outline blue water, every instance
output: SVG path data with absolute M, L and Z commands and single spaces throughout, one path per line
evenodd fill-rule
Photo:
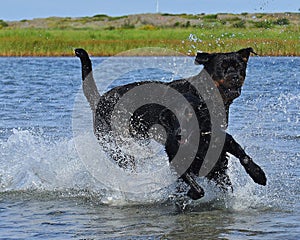
M 197 202 L 182 202 L 172 198 L 172 187 L 153 194 L 133 198 L 121 192 L 111 191 L 93 178 L 78 155 L 73 134 L 73 120 L 77 97 L 82 97 L 80 64 L 78 58 L 0 58 L 0 195 L 0 239 L 133 239 L 298 239 L 300 232 L 300 170 L 299 166 L 300 152 L 300 91 L 300 57 L 252 57 L 249 62 L 246 81 L 240 98 L 235 101 L 230 110 L 229 132 L 244 146 L 248 154 L 265 170 L 269 183 L 265 188 L 254 184 L 234 157 L 230 161 L 229 171 L 234 187 L 234 192 L 224 195 L 213 190 L 208 191 L 205 198 Z M 132 81 L 155 79 L 169 80 L 170 76 L 167 72 L 152 71 L 153 75 L 142 69 L 122 75 L 110 85 L 117 85 Z M 190 76 L 200 71 L 199 66 L 191 66 L 186 76 Z M 102 64 L 107 58 L 92 58 L 94 65 Z M 116 65 L 109 62 L 108 71 L 116 72 Z M 166 64 L 174 64 L 173 59 L 163 59 Z M 152 58 L 154 66 L 160 58 Z

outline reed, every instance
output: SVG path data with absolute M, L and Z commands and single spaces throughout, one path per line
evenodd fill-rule
M 101 29 L 37 29 L 33 28 L 23 29 L 14 29 L 6 28 L 0 29 L 0 56 L 73 56 L 73 49 L 79 47 L 87 49 L 93 56 L 111 56 L 130 49 L 148 47 L 159 47 L 171 49 L 184 54 L 194 55 L 197 51 L 218 52 L 238 50 L 240 48 L 251 46 L 262 56 L 300 56 L 299 31 L 299 26 L 279 26 L 271 29 L 257 28 L 252 28 L 218 27 L 209 29 L 192 27 L 184 28 L 154 28 L 113 29 L 109 30 Z

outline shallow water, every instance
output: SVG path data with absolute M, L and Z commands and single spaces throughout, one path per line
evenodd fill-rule
M 75 58 L 0 58 L 1 73 L 0 84 L 0 149 L 0 239 L 7 239 L 160 239 L 297 239 L 300 233 L 299 186 L 300 181 L 299 158 L 300 135 L 299 126 L 300 113 L 299 74 L 300 58 L 292 57 L 269 58 L 251 57 L 249 63 L 246 80 L 241 96 L 232 105 L 230 114 L 229 131 L 246 149 L 247 153 L 265 170 L 268 178 L 268 184 L 265 188 L 254 184 L 241 167 L 236 159 L 231 158 L 229 171 L 234 187 L 234 193 L 221 194 L 208 183 L 203 182 L 207 193 L 203 199 L 193 202 L 174 195 L 174 186 L 149 194 L 134 196 L 130 194 L 109 189 L 91 175 L 79 156 L 76 147 L 77 136 L 73 135 L 74 125 L 74 110 L 81 95 L 81 74 L 79 60 Z M 172 76 L 167 72 L 144 68 L 139 57 L 139 70 L 120 75 L 115 82 L 108 81 L 107 85 L 117 85 L 132 81 L 147 80 L 149 75 L 155 79 L 169 80 Z M 172 58 L 152 58 L 154 66 L 160 61 L 178 67 Z M 185 76 L 193 75 L 200 71 L 199 66 L 190 65 Z M 107 76 L 116 71 L 114 66 L 108 61 Z M 106 58 L 93 58 L 94 66 L 105 62 Z

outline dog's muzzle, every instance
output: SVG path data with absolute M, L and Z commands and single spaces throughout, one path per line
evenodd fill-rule
M 226 76 L 228 77 L 220 84 L 219 89 L 221 88 L 223 93 L 227 99 L 234 99 L 240 96 L 241 94 L 242 87 L 244 80 L 242 77 L 235 74 L 231 74 L 233 75 Z
M 241 94 L 241 87 L 237 88 L 233 88 L 225 89 L 224 94 L 227 99 L 231 99 L 232 100 L 240 96 Z

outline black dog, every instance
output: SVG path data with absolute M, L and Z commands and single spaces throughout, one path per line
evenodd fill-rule
M 191 128 L 189 122 L 182 127 L 182 121 L 178 120 L 178 115 L 165 106 L 155 103 L 151 103 L 141 106 L 131 114 L 129 130 L 131 136 L 138 138 L 143 138 L 152 137 L 156 140 L 165 144 L 165 149 L 171 163 L 178 152 L 179 148 L 183 148 L 187 152 L 194 151 L 194 157 L 184 173 L 180 171 L 181 166 L 174 164 L 173 166 L 180 176 L 191 188 L 188 192 L 188 196 L 194 199 L 199 199 L 204 195 L 204 191 L 196 182 L 192 174 L 198 175 L 211 141 L 212 131 L 211 116 L 206 103 L 193 84 L 186 79 L 177 80 L 168 83 L 160 82 L 147 82 L 131 83 L 123 86 L 115 87 L 100 97 L 92 73 L 92 66 L 91 61 L 86 51 L 82 49 L 76 49 L 75 54 L 80 58 L 82 66 L 82 76 L 84 93 L 90 105 L 93 112 L 95 134 L 99 140 L 103 140 L 112 129 L 111 123 L 115 107 L 123 96 L 128 92 L 139 86 L 153 83 L 168 87 L 175 90 L 180 93 L 192 108 L 188 108 L 179 104 L 176 105 L 176 97 L 170 100 L 170 95 L 167 90 L 162 97 L 166 96 L 166 101 L 175 102 L 174 108 L 179 110 L 184 119 L 188 121 L 195 113 L 199 126 L 199 132 L 193 130 L 194 126 Z M 198 53 L 195 60 L 195 64 L 203 64 L 208 74 L 214 81 L 222 97 L 223 103 L 225 107 L 226 116 L 225 121 L 218 126 L 218 131 L 220 135 L 224 135 L 225 142 L 219 158 L 214 166 L 206 176 L 209 180 L 214 180 L 220 187 L 224 188 L 231 187 L 230 179 L 226 173 L 228 162 L 227 152 L 238 158 L 246 171 L 257 184 L 266 185 L 266 178 L 264 173 L 259 166 L 255 164 L 233 137 L 224 131 L 228 123 L 229 105 L 241 94 L 241 90 L 246 74 L 246 68 L 250 53 L 254 53 L 252 48 L 246 48 L 236 52 L 226 53 Z M 134 159 L 130 156 L 124 155 L 116 144 L 114 149 L 106 149 L 109 153 L 118 163 L 120 167 L 126 168 L 134 165 Z M 161 138 L 161 133 L 153 131 L 152 126 L 157 124 L 163 126 L 166 134 L 165 138 Z M 192 142 L 193 135 L 197 135 L 201 136 L 199 142 Z M 201 77 L 201 73 L 193 77 L 195 82 Z M 186 160 L 183 154 L 180 165 L 184 165 Z M 129 101 L 123 103 L 124 107 L 134 103 Z M 119 112 L 120 117 L 125 113 Z M 119 116 L 113 116 L 114 119 Z

